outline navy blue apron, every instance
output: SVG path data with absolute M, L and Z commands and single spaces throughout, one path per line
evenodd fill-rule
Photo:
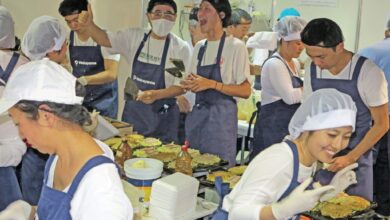
M 111 159 L 101 155 L 94 157 L 87 162 L 77 174 L 70 186 L 68 192 L 62 192 L 47 186 L 48 176 L 49 176 L 50 168 L 54 159 L 54 155 L 50 156 L 45 168 L 44 185 L 42 189 L 41 197 L 40 197 L 37 210 L 38 216 L 40 220 L 72 220 L 70 213 L 71 206 L 71 202 L 76 191 L 81 181 L 87 172 L 93 168 L 102 164 L 109 163 L 114 163 Z
M 94 75 L 105 70 L 104 63 L 104 59 L 102 55 L 100 45 L 94 46 L 74 46 L 74 33 L 75 32 L 71 31 L 70 36 L 70 41 L 69 50 L 71 63 L 73 70 L 73 75 L 78 78 L 82 76 Z M 84 99 L 83 105 L 90 111 L 95 108 L 101 115 L 116 119 L 118 110 L 118 83 L 116 79 L 114 81 L 99 85 L 86 85 L 86 95 Z
M 133 100 L 126 100 L 122 118 L 123 121 L 133 124 L 134 130 L 146 136 L 152 136 L 158 138 L 164 142 L 178 142 L 178 132 L 180 112 L 175 98 L 167 98 L 158 100 L 151 104 L 145 104 L 139 101 Z M 170 42 L 170 34 L 166 38 L 163 52 L 160 64 L 145 63 L 138 60 L 138 58 L 150 34 L 150 31 L 149 34 L 145 34 L 143 40 L 138 49 L 133 60 L 132 73 L 132 78 L 141 91 L 164 89 L 166 88 L 165 81 L 165 65 Z
M 237 107 L 236 102 L 233 97 L 212 89 L 211 89 L 196 93 L 195 104 L 192 111 L 187 115 L 185 128 L 186 130 L 186 136 L 192 148 L 198 149 L 203 153 L 209 153 L 218 155 L 223 159 L 229 161 L 229 166 L 235 166 L 237 130 Z M 215 64 L 200 66 L 207 46 L 207 42 L 200 48 L 198 56 L 197 74 L 208 79 L 211 79 L 222 83 L 220 64 L 221 56 L 224 45 L 226 33 L 225 32 L 220 41 L 216 60 Z
M 275 143 L 280 143 L 283 139 L 289 133 L 288 129 L 288 125 L 292 117 L 297 109 L 300 105 L 300 103 L 290 105 L 285 103 L 281 98 L 280 100 L 261 106 L 261 111 L 259 111 L 256 123 L 255 124 L 254 129 L 253 150 L 251 154 L 251 161 L 259 153 L 263 150 Z M 298 77 L 293 75 L 290 69 L 284 60 L 277 56 L 272 56 L 268 59 L 274 58 L 279 59 L 286 67 L 289 72 L 291 79 L 293 88 L 299 88 L 303 86 L 303 81 Z
M 5 70 L 0 66 L 0 77 L 6 84 L 8 80 L 16 65 L 19 59 L 20 56 L 21 55 L 15 52 L 14 52 Z
M 212 220 L 227 220 L 228 218 L 228 212 L 222 209 L 223 200 L 225 195 L 229 194 L 229 184 L 227 183 L 223 183 L 221 177 L 216 177 L 215 182 L 215 187 L 218 194 L 220 198 L 220 202 L 218 207 L 217 209 L 213 214 Z M 299 165 L 299 156 L 298 151 L 296 145 L 292 142 L 288 140 L 286 142 L 290 148 L 293 154 L 293 175 L 290 183 L 287 189 L 286 190 L 278 200 L 278 202 L 280 201 L 289 195 L 296 187 L 300 185 L 298 181 Z M 299 219 L 298 215 L 295 219 Z
M 360 74 L 361 68 L 367 58 L 360 56 L 353 71 L 353 75 L 351 80 L 333 79 L 326 79 L 322 78 L 321 73 L 319 79 L 317 76 L 317 69 L 314 63 L 311 64 L 311 85 L 313 91 L 324 88 L 334 88 L 339 91 L 350 95 L 356 104 L 357 110 L 356 126 L 355 133 L 352 137 L 347 148 L 336 155 L 337 156 L 345 155 L 355 147 L 363 138 L 371 127 L 372 120 L 369 108 L 364 103 L 358 91 L 358 78 Z M 359 166 L 357 169 L 357 181 L 358 183 L 348 188 L 347 193 L 354 195 L 358 195 L 372 201 L 373 199 L 373 168 L 372 151 L 368 150 L 358 161 Z

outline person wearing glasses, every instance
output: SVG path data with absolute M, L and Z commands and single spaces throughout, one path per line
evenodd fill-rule
M 164 70 L 174 66 L 170 59 L 179 59 L 183 61 L 185 67 L 188 68 L 190 62 L 191 50 L 188 44 L 171 32 L 177 17 L 177 8 L 176 3 L 172 0 L 152 0 L 148 2 L 147 11 L 147 17 L 151 26 L 151 30 L 146 30 L 139 28 L 132 28 L 114 33 L 107 33 L 97 26 L 93 21 L 93 15 L 89 5 L 88 10 L 81 18 L 79 15 L 79 23 L 85 27 L 91 37 L 100 45 L 111 48 L 111 51 L 119 53 L 124 56 L 131 67 L 131 71 L 126 87 L 138 87 L 140 91 L 135 99 L 133 95 L 126 100 L 122 116 L 122 120 L 133 124 L 134 130 L 144 135 L 159 138 L 164 142 L 173 141 L 177 142 L 178 137 L 179 115 L 179 107 L 177 106 L 175 97 L 184 93 L 184 90 L 179 86 L 180 78 L 174 76 Z M 129 88 L 126 91 L 133 89 Z
M 65 0 L 60 3 L 59 12 L 64 18 L 71 31 L 69 41 L 69 53 L 72 70 L 73 75 L 77 77 L 79 82 L 87 88 L 87 94 L 82 105 L 86 106 L 90 111 L 95 108 L 101 115 L 116 119 L 118 110 L 118 89 L 117 74 L 120 55 L 118 54 L 109 54 L 106 48 L 102 47 L 92 40 L 86 30 L 78 25 L 78 17 L 82 10 L 87 10 L 88 0 Z
M 347 192 L 352 195 L 359 195 L 369 200 L 373 200 L 373 165 L 372 148 L 388 130 L 389 127 L 387 83 L 383 71 L 371 61 L 359 55 L 345 49 L 343 35 L 341 30 L 337 23 L 327 18 L 320 18 L 312 20 L 308 23 L 301 33 L 301 39 L 305 46 L 307 55 L 312 59 L 312 63 L 306 67 L 304 82 L 303 104 L 309 95 L 315 91 L 324 88 L 334 88 L 351 96 L 356 103 L 357 109 L 356 130 L 347 148 L 335 156 L 327 170 L 335 172 L 344 168 L 353 163 L 358 162 L 357 178 L 358 184 L 350 188 Z

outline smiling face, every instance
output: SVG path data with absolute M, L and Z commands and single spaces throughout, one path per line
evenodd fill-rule
M 75 14 L 68 15 L 64 17 L 65 20 L 69 28 L 73 31 L 77 32 L 81 30 L 81 29 L 78 22 L 79 13 L 75 13 Z
M 320 161 L 326 163 L 330 163 L 333 159 L 334 155 L 347 147 L 352 133 L 352 126 L 345 126 L 337 128 L 330 129 L 326 129 L 315 131 L 306 131 L 303 133 L 304 139 L 304 147 L 307 155 L 311 161 Z
M 216 29 L 217 28 L 221 28 L 222 30 L 222 22 L 217 11 L 212 5 L 212 4 L 207 1 L 203 1 L 200 6 L 198 13 L 198 19 L 202 33 L 208 33 Z

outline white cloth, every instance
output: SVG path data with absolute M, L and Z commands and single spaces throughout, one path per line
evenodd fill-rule
M 291 77 L 289 71 L 286 67 L 285 63 L 277 58 L 271 58 L 264 63 L 262 70 L 261 79 L 262 91 L 261 95 L 262 105 L 265 105 L 277 101 L 281 99 L 287 104 L 291 105 L 292 104 L 300 103 L 302 99 L 302 93 L 303 93 L 301 88 L 293 88 Z M 300 69 L 300 64 L 297 59 L 293 59 L 295 69 L 291 69 L 289 66 L 290 71 L 296 76 L 298 77 L 298 72 Z M 275 53 L 274 56 L 278 56 L 283 60 L 279 53 Z
M 12 51 L 4 50 L 0 50 L 0 65 L 3 70 L 5 70 L 9 63 L 12 57 L 14 52 Z M 18 67 L 28 62 L 28 59 L 22 55 L 20 55 L 18 60 L 15 66 L 14 71 Z
M 3 6 L 0 5 L 0 48 L 7 49 L 9 49 L 15 47 L 15 40 L 14 25 L 14 21 L 8 9 Z
M 122 30 L 115 33 L 109 32 L 108 36 L 112 46 L 109 52 L 119 53 L 125 57 L 130 66 L 130 73 L 131 71 L 134 57 L 144 37 L 144 34 L 149 32 L 149 30 L 138 28 L 129 28 L 131 29 Z M 170 44 L 168 50 L 165 68 L 175 67 L 171 61 L 170 63 L 170 58 L 179 59 L 183 60 L 187 72 L 190 65 L 191 49 L 187 43 L 172 33 L 170 33 Z M 165 42 L 165 40 L 157 40 L 149 37 L 144 46 L 138 58 L 139 61 L 154 64 L 160 64 Z M 165 84 L 167 88 L 173 85 L 179 85 L 181 79 L 173 76 L 166 71 L 165 72 Z
M 260 211 L 263 207 L 271 204 L 277 201 L 287 189 L 291 181 L 293 173 L 293 154 L 287 143 L 282 142 L 282 143 L 275 144 L 263 151 L 251 162 L 238 183 L 233 189 L 231 193 L 225 196 L 223 203 L 223 209 L 229 212 L 229 219 L 236 220 L 259 220 Z M 317 165 L 315 164 L 309 168 L 301 164 L 299 166 L 298 181 L 302 182 L 314 174 Z
M 382 105 L 388 102 L 387 83 L 383 71 L 370 60 L 366 60 L 363 65 L 358 79 L 358 89 L 360 96 L 367 107 L 374 107 Z M 354 69 L 357 61 L 360 55 L 355 54 L 352 59 L 352 65 L 348 63 L 341 72 L 336 75 L 334 75 L 327 70 L 322 70 L 322 78 L 331 79 L 352 79 Z M 312 92 L 310 70 L 310 64 L 305 68 L 304 87 L 304 91 L 303 100 L 304 102 Z M 317 77 L 320 78 L 321 70 L 317 67 Z
M 221 58 L 220 64 L 222 81 L 225 84 L 239 85 L 240 84 L 247 80 L 252 84 L 253 79 L 250 75 L 249 62 L 249 57 L 247 49 L 244 43 L 240 40 L 231 36 L 226 36 L 225 42 L 222 53 Z M 208 41 L 207 49 L 206 50 L 201 63 L 202 66 L 207 65 L 215 64 L 219 46 L 220 40 L 215 41 Z M 204 44 L 206 40 L 201 40 L 195 45 L 194 52 L 192 57 L 191 66 L 191 73 L 197 73 L 198 55 L 200 47 Z
M 276 49 L 277 48 L 278 34 L 279 33 L 273 32 L 256 32 L 253 36 L 248 39 L 246 45 L 248 48 L 263 49 L 269 50 L 272 51 Z
M 91 38 L 85 41 L 81 41 L 76 33 L 74 33 L 74 40 L 73 45 L 76 46 L 90 46 L 94 47 L 97 46 L 97 43 Z M 117 61 L 119 62 L 120 58 L 120 54 L 112 54 L 109 52 L 109 48 L 108 48 L 101 46 L 101 53 L 104 59 L 107 59 Z M 69 52 L 68 53 L 69 55 Z
M 353 132 L 355 129 L 356 114 L 357 110 L 355 103 L 350 95 L 341 92 L 333 88 L 325 88 L 314 91 L 296 111 L 290 121 L 288 129 L 289 129 L 289 134 L 288 139 L 293 140 L 299 137 L 300 134 L 305 131 L 312 131 L 335 128 L 346 126 L 351 126 Z
M 71 208 L 70 212 L 72 219 L 82 220 L 97 219 L 105 220 L 108 219 L 114 220 L 133 219 L 133 209 L 129 200 L 124 192 L 122 184 L 118 174 L 117 167 L 113 164 L 102 164 L 90 170 L 81 181 L 75 194 L 71 202 Z M 49 187 L 53 187 L 53 182 L 55 167 L 59 156 L 56 156 L 51 165 L 47 184 Z M 95 139 L 96 143 L 100 146 L 103 151 L 105 156 L 113 160 L 114 158 L 112 151 L 107 145 L 100 141 Z M 66 192 L 69 190 L 69 186 L 63 191 Z

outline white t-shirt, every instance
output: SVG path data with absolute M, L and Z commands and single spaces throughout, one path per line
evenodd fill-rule
M 361 98 L 366 106 L 370 107 L 374 107 L 382 105 L 388 102 L 387 83 L 383 71 L 376 65 L 371 61 L 367 59 L 364 63 L 361 70 L 360 74 L 358 78 L 358 90 Z M 349 62 L 340 73 L 336 75 L 334 75 L 327 70 L 322 70 L 322 78 L 331 79 L 352 79 L 354 69 L 357 61 L 360 56 L 355 54 L 352 59 L 352 66 Z M 304 87 L 304 94 L 303 101 L 312 93 L 311 81 L 310 66 L 312 65 L 307 65 L 305 70 Z M 321 70 L 317 67 L 317 77 L 320 78 Z
M 263 151 L 251 162 L 240 180 L 230 193 L 223 199 L 223 209 L 229 212 L 229 219 L 236 220 L 259 220 L 260 211 L 263 207 L 271 204 L 277 201 L 287 189 L 291 181 L 293 173 L 293 154 L 287 143 L 283 142 L 281 143 L 275 144 Z M 302 182 L 313 175 L 316 169 L 316 164 L 310 167 L 299 164 L 298 182 Z
M 76 46 L 97 46 L 97 43 L 91 38 L 90 38 L 86 41 L 81 41 L 78 37 L 78 36 L 74 31 L 74 40 L 73 45 Z M 107 59 L 117 61 L 119 62 L 120 58 L 120 54 L 112 54 L 109 52 L 109 48 L 108 48 L 101 46 L 101 53 L 103 57 L 103 59 Z
M 138 28 L 130 28 L 128 29 L 119 31 L 115 33 L 109 32 L 108 36 L 112 46 L 111 51 L 119 53 L 125 57 L 130 66 L 130 72 L 132 73 L 132 66 L 135 55 L 144 37 L 144 34 L 149 32 L 149 30 Z M 170 43 L 165 64 L 165 68 L 175 67 L 171 61 L 170 63 L 170 58 L 179 59 L 183 60 L 187 72 L 190 65 L 191 49 L 187 43 L 172 33 L 170 33 Z M 142 62 L 154 64 L 161 64 L 162 55 L 165 43 L 165 40 L 159 40 L 148 37 L 137 60 Z M 165 72 L 165 84 L 167 88 L 173 85 L 179 85 L 181 79 L 173 76 L 166 71 Z M 131 78 L 132 74 L 129 75 Z
M 22 157 L 26 150 L 26 146 L 20 138 L 17 127 L 16 127 L 9 116 L 5 115 L 1 115 L 0 118 L 0 167 L 17 166 L 20 162 Z M 4 71 L 6 69 L 11 59 L 14 52 L 10 51 L 0 50 L 0 65 Z M 20 55 L 18 60 L 13 71 L 14 71 L 20 66 L 28 62 L 28 59 L 21 55 Z M 0 85 L 0 97 L 4 88 L 4 87 Z
M 247 80 L 252 84 L 253 79 L 250 75 L 249 62 L 249 58 L 247 49 L 244 43 L 240 40 L 231 36 L 227 36 L 224 45 L 221 57 L 220 65 L 222 82 L 225 84 L 238 85 L 242 83 Z M 209 41 L 204 55 L 201 64 L 202 66 L 207 65 L 215 64 L 219 46 L 220 40 L 215 41 Z M 205 39 L 200 41 L 195 45 L 194 52 L 192 57 L 191 66 L 191 73 L 197 73 L 198 55 L 200 47 L 205 44 Z
M 125 194 L 123 188 L 121 181 L 119 177 L 117 167 L 113 164 L 103 164 L 93 168 L 89 172 L 85 174 L 78 187 L 71 202 L 71 208 L 70 212 L 72 219 L 82 220 L 99 219 L 104 220 L 108 219 L 113 220 L 129 220 L 133 219 L 133 209 L 129 200 Z M 100 141 L 95 139 L 96 142 L 104 152 L 104 156 L 114 160 L 113 154 L 111 150 L 107 145 Z M 50 169 L 47 185 L 52 188 L 53 182 L 55 168 L 58 157 L 57 155 L 54 159 Z M 63 192 L 67 192 L 70 186 L 68 186 Z
M 293 59 L 295 69 L 291 69 L 290 67 L 286 68 L 286 63 L 283 59 L 278 52 L 273 55 L 274 56 L 280 57 L 282 60 L 276 58 L 272 58 L 266 61 L 262 69 L 261 79 L 262 91 L 261 95 L 262 105 L 268 104 L 277 101 L 281 99 L 287 104 L 291 105 L 292 104 L 300 103 L 302 99 L 302 93 L 303 93 L 301 88 L 293 88 L 292 82 L 289 69 L 293 75 L 299 77 L 298 73 L 300 69 L 300 64 L 297 59 Z

